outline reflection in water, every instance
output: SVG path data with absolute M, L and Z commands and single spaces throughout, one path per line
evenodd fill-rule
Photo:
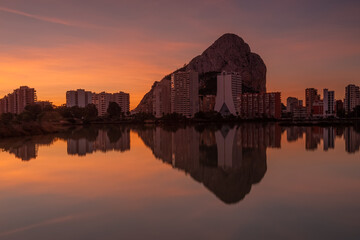
M 86 154 L 90 154 L 99 150 L 103 152 L 110 151 L 118 151 L 122 152 L 130 150 L 130 129 L 124 128 L 113 127 L 106 130 L 99 129 L 91 135 L 91 129 L 87 129 L 87 134 L 81 135 L 74 138 L 70 136 L 67 140 L 67 153 L 70 155 L 74 155 L 85 156 Z
M 1 139 L 0 142 L 0 149 L 1 149 L 15 155 L 17 159 L 18 158 L 24 161 L 28 161 L 32 159 L 36 159 L 36 158 L 38 154 L 38 147 L 41 146 L 49 146 L 54 142 L 55 138 L 53 135 L 42 135 L 40 136 L 29 137 L 19 138 L 15 138 Z
M 63 133 L 44 135 L 22 138 L 9 138 L 0 140 L 0 148 L 14 155 L 21 160 L 26 161 L 37 158 L 38 152 L 38 148 L 41 146 L 51 146 L 58 138 L 67 142 L 67 153 L 70 155 L 84 156 L 97 151 L 107 152 L 105 151 L 118 151 L 122 152 L 130 150 L 130 130 L 128 127 L 120 126 L 111 126 L 99 127 L 95 126 L 91 127 L 82 127 Z
M 285 128 L 287 133 L 287 141 L 289 142 L 296 141 L 300 138 L 302 138 L 305 132 L 305 146 L 306 150 L 316 150 L 322 139 L 323 142 L 323 150 L 325 151 L 335 148 L 335 137 L 340 137 L 344 136 L 345 144 L 345 148 L 346 152 L 350 153 L 354 153 L 360 150 L 360 130 L 352 126 L 344 128 L 342 127 L 325 127 L 315 126 L 303 127 L 294 126 Z
M 259 183 L 264 176 L 266 171 L 266 147 L 280 147 L 281 133 L 281 128 L 277 125 L 269 125 L 263 126 L 255 124 L 248 124 L 237 127 L 232 127 L 224 126 L 217 130 L 205 129 L 197 131 L 193 128 L 189 127 L 179 129 L 175 131 L 168 131 L 160 127 L 136 130 L 147 146 L 152 149 L 154 156 L 166 163 L 170 164 L 175 168 L 182 170 L 190 175 L 195 180 L 202 183 L 221 200 L 226 203 L 235 203 L 240 201 L 250 192 L 252 184 Z
M 354 153 L 360 149 L 360 131 L 354 127 L 321 127 L 317 126 L 305 127 L 294 126 L 290 127 L 281 127 L 277 124 L 252 124 L 248 123 L 233 127 L 228 126 L 216 127 L 203 127 L 199 126 L 179 128 L 149 127 L 132 127 L 131 129 L 137 133 L 143 141 L 152 151 L 155 157 L 175 168 L 183 171 L 202 184 L 224 202 L 229 204 L 239 202 L 250 192 L 252 185 L 260 182 L 267 171 L 266 154 L 266 148 L 281 148 L 281 133 L 286 130 L 287 142 L 293 142 L 303 138 L 305 133 L 305 150 L 316 150 L 322 140 L 324 151 L 335 148 L 335 138 L 344 136 L 345 144 L 345 150 L 350 153 Z M 67 141 L 67 154 L 72 155 L 83 156 L 99 151 L 118 151 L 122 152 L 130 150 L 130 128 L 122 125 L 114 126 L 95 126 L 83 128 L 77 128 L 65 133 L 32 137 L 4 139 L 0 141 L 0 148 L 25 161 L 36 158 L 39 146 L 52 144 L 55 140 L 60 139 Z

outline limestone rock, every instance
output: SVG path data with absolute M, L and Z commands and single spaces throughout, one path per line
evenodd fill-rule
M 251 52 L 249 45 L 241 38 L 237 35 L 228 33 L 223 35 L 201 54 L 193 59 L 186 66 L 178 70 L 191 70 L 199 72 L 199 91 L 203 94 L 216 94 L 216 74 L 222 71 L 237 72 L 241 73 L 243 84 L 243 92 L 266 92 L 266 67 L 260 56 Z M 144 97 L 138 106 L 135 110 L 137 112 L 151 112 L 150 108 L 152 105 L 152 88 Z M 163 81 L 169 81 L 169 75 L 162 80 Z

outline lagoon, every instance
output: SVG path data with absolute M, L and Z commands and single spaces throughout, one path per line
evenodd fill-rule
M 75 128 L 63 133 L 21 138 L 0 139 L 0 239 L 237 239 L 241 238 L 248 239 L 360 239 L 360 131 L 354 127 L 280 126 L 275 123 L 245 123 L 240 125 L 216 125 L 174 126 L 106 125 Z

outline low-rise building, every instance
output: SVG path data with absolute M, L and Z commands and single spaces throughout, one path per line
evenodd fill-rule
M 237 98 L 237 109 L 238 115 L 242 118 L 250 119 L 255 118 L 270 118 L 281 119 L 281 92 L 275 92 L 273 93 L 250 93 L 240 94 Z
M 209 112 L 214 111 L 216 99 L 216 96 L 214 95 L 199 95 L 199 111 L 202 112 Z

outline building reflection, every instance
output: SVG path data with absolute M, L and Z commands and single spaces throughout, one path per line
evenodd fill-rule
M 0 140 L 0 149 L 1 149 L 15 155 L 15 157 L 20 159 L 23 161 L 28 161 L 37 158 L 39 146 L 49 146 L 53 144 L 55 140 L 60 139 L 67 141 L 67 154 L 72 155 L 85 156 L 86 154 L 90 154 L 97 151 L 105 152 L 108 151 L 118 151 L 122 152 L 130 150 L 130 129 L 126 127 L 112 126 L 105 127 L 92 127 L 86 128 L 82 127 L 63 133 L 36 136 L 21 138 L 9 138 Z
M 81 134 L 75 134 L 71 135 L 67 140 L 67 153 L 70 155 L 86 156 L 87 154 L 91 154 L 97 151 L 105 152 L 110 151 L 118 151 L 122 152 L 130 150 L 130 128 L 112 127 L 108 129 L 98 129 L 95 133 L 89 129 Z
M 54 137 L 50 135 L 43 135 L 41 136 L 37 136 L 21 138 L 14 138 L 2 139 L 0 142 L 0 149 L 1 149 L 15 155 L 15 157 L 22 160 L 23 161 L 29 161 L 33 159 L 36 159 L 38 155 L 38 150 L 39 146 L 49 146 L 53 143 L 54 139 Z
M 343 127 L 298 126 L 280 127 L 276 124 L 261 124 L 249 123 L 233 127 L 226 126 L 213 128 L 196 126 L 184 128 L 158 127 L 145 127 L 103 126 L 80 127 L 68 132 L 62 133 L 29 137 L 0 139 L 0 149 L 7 152 L 24 161 L 28 161 L 37 158 L 39 147 L 51 145 L 57 139 L 67 140 L 67 153 L 71 155 L 84 156 L 96 152 L 117 151 L 122 152 L 130 150 L 130 130 L 136 131 L 147 146 L 151 148 L 155 157 L 187 172 L 196 167 L 210 166 L 224 169 L 235 167 L 243 161 L 245 152 L 255 149 L 259 152 L 265 152 L 267 147 L 280 148 L 282 131 L 286 131 L 286 140 L 292 143 L 304 138 L 305 142 L 305 149 L 312 151 L 318 149 L 320 144 L 323 143 L 323 150 L 327 151 L 335 148 L 335 140 L 343 138 L 346 152 L 355 153 L 360 150 L 360 129 L 358 125 Z
M 349 153 L 354 153 L 360 150 L 360 130 L 356 126 L 342 127 L 338 127 L 328 126 L 324 127 L 316 126 L 301 127 L 295 126 L 286 127 L 287 138 L 288 142 L 295 141 L 302 138 L 305 133 L 305 146 L 306 150 L 316 150 L 321 142 L 323 142 L 323 150 L 327 151 L 335 148 L 335 141 L 336 137 L 341 138 L 343 137 L 345 142 L 345 151 Z
M 350 153 L 354 153 L 360 150 L 360 129 L 355 130 L 354 127 L 347 127 L 344 132 L 345 146 L 345 150 Z
M 171 131 L 160 127 L 136 130 L 144 142 L 153 152 L 155 157 L 166 163 L 171 165 L 175 168 L 183 171 L 197 181 L 200 182 L 220 199 L 227 204 L 236 203 L 240 201 L 250 192 L 252 185 L 261 181 L 265 174 L 267 168 L 266 161 L 266 147 L 273 147 L 280 148 L 281 136 L 281 129 L 277 124 L 263 126 L 255 124 L 248 124 L 237 127 L 222 126 L 220 129 L 203 129 L 197 132 L 195 128 L 187 127 Z

